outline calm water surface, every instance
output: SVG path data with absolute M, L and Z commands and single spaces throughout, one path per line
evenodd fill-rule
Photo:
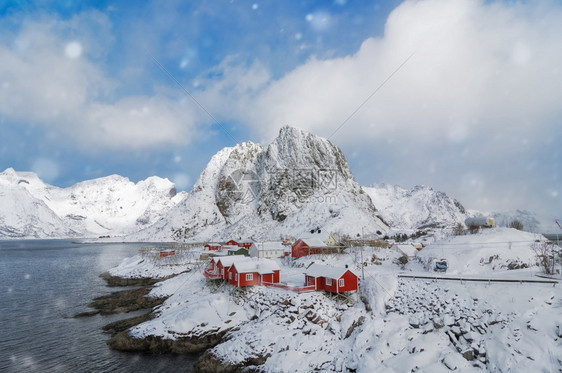
M 104 372 L 152 372 L 167 371 L 190 372 L 196 358 L 191 356 L 157 355 L 123 353 L 109 350 L 106 345 L 109 335 L 100 330 L 105 324 L 126 317 L 131 317 L 137 314 L 102 316 L 74 319 L 69 317 L 77 313 L 90 310 L 86 305 L 94 298 L 120 289 L 106 287 L 104 281 L 99 278 L 99 274 L 116 265 L 124 258 L 136 254 L 142 244 L 78 244 L 65 240 L 24 240 L 18 241 L 0 241 L 0 372 L 74 372 L 79 371 Z

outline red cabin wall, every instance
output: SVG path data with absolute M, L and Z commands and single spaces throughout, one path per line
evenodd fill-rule
M 331 279 L 331 283 L 329 286 L 325 278 L 322 278 L 323 282 L 323 288 L 324 290 L 330 292 L 335 293 L 337 292 L 336 285 L 336 281 L 338 280 Z
M 358 278 L 350 271 L 346 271 L 342 277 L 344 280 L 344 287 L 340 288 L 340 292 L 345 291 L 354 291 L 358 289 Z
M 249 286 L 260 285 L 260 278 L 258 273 L 256 272 L 248 272 L 252 274 L 253 274 L 253 279 L 248 281 L 246 279 L 246 273 L 239 273 L 236 269 L 234 265 L 231 270 L 232 274 L 232 279 L 229 280 L 229 283 L 233 285 L 242 287 L 245 286 Z M 237 282 L 236 277 L 237 273 L 239 277 L 239 279 Z
M 291 254 L 293 258 L 298 258 L 309 255 L 317 254 L 321 254 L 323 250 L 323 248 L 319 247 L 311 247 L 303 241 L 299 239 L 299 240 L 294 243 L 291 249 Z
M 233 267 L 231 271 L 232 275 L 230 279 L 228 275 L 226 278 L 229 283 L 230 284 L 236 286 L 238 285 L 238 281 L 236 280 L 236 276 L 237 272 Z
M 279 283 L 280 281 L 280 270 L 274 270 L 273 273 L 273 282 L 275 283 Z
M 230 268 L 229 266 L 225 267 L 223 266 L 221 262 L 220 261 L 217 265 L 218 270 L 221 275 L 221 278 L 227 280 L 228 280 L 228 275 Z M 221 272 L 224 267 L 224 274 L 221 274 Z
M 216 264 L 214 260 L 211 260 L 206 268 L 206 270 L 211 271 L 213 271 L 215 268 Z
M 358 278 L 350 271 L 346 271 L 340 278 L 344 278 L 344 286 L 342 287 L 339 286 L 339 280 L 332 279 L 331 285 L 326 285 L 324 281 L 323 290 L 334 293 L 340 293 L 350 291 L 356 291 L 358 288 Z M 326 280 L 323 277 L 322 280 Z
M 264 283 L 275 283 L 273 274 L 264 274 L 262 275 L 261 276 L 261 282 Z
M 230 240 L 226 242 L 225 245 L 236 246 L 241 246 L 238 244 L 239 243 L 233 240 Z
M 308 255 L 308 246 L 305 242 L 301 240 L 297 240 L 293 245 L 291 250 L 291 254 L 293 258 L 297 258 Z

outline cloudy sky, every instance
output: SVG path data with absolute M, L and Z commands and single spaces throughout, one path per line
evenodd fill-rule
M 248 140 L 268 145 L 285 123 L 308 130 L 327 138 L 343 149 L 358 180 L 363 186 L 382 181 L 408 187 L 423 183 L 459 199 L 467 207 L 485 211 L 528 209 L 549 219 L 562 218 L 562 125 L 562 3 L 558 1 L 483 1 L 473 0 L 367 1 L 245 1 L 237 0 L 132 2 L 128 1 L 19 1 L 0 2 L 0 169 L 12 167 L 20 171 L 35 171 L 47 182 L 59 186 L 116 173 L 136 181 L 154 175 L 171 178 L 180 188 L 188 191 L 212 155 L 225 146 Z

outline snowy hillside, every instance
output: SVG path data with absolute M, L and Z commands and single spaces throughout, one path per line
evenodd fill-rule
M 185 192 L 176 194 L 174 184 L 166 179 L 151 177 L 136 184 L 126 178 L 115 175 L 82 182 L 67 188 L 60 188 L 44 183 L 36 174 L 29 172 L 16 172 L 12 168 L 0 173 L 0 198 L 2 209 L 0 213 L 0 237 L 34 238 L 95 237 L 102 235 L 121 235 L 137 231 L 152 224 L 185 197 Z
M 465 208 L 456 200 L 448 196 L 444 193 L 425 186 L 416 186 L 411 189 L 405 189 L 398 186 L 386 184 L 375 184 L 370 187 L 363 188 L 370 197 L 385 221 L 393 227 L 401 229 L 414 229 L 451 227 L 459 223 L 463 223 L 467 216 Z
M 252 236 L 257 239 L 275 239 L 289 235 L 295 236 L 310 235 L 310 230 L 320 228 L 320 237 L 325 237 L 331 232 L 360 232 L 363 227 L 366 233 L 384 232 L 389 229 L 377 216 L 375 206 L 354 179 L 342 151 L 328 141 L 305 131 L 285 126 L 280 131 L 279 136 L 267 147 L 248 142 L 219 151 L 211 160 L 200 176 L 188 197 L 159 222 L 148 229 L 130 236 L 130 240 L 168 240 L 172 238 L 187 240 L 202 240 Z
M 485 229 L 476 234 L 472 234 L 450 237 L 426 247 L 418 253 L 418 258 L 431 270 L 433 260 L 444 258 L 448 261 L 448 274 L 478 275 L 496 273 L 515 268 L 530 268 L 536 272 L 536 260 L 536 256 L 531 246 L 536 242 L 545 242 L 545 237 L 537 234 L 519 231 L 511 228 L 494 228 L 492 229 Z

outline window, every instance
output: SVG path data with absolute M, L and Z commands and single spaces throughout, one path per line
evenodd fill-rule
M 235 276 L 235 281 L 238 281 L 238 273 L 236 273 Z
M 326 285 L 331 286 L 332 284 L 332 279 L 328 278 L 326 278 Z
M 344 279 L 342 278 L 343 279 L 339 279 L 339 287 L 344 287 Z
M 224 276 L 224 268 L 221 268 L 221 276 L 225 277 Z
M 232 272 L 229 272 L 229 280 L 232 279 Z
M 246 281 L 252 281 L 253 279 L 253 273 L 248 273 L 250 274 L 246 274 Z

